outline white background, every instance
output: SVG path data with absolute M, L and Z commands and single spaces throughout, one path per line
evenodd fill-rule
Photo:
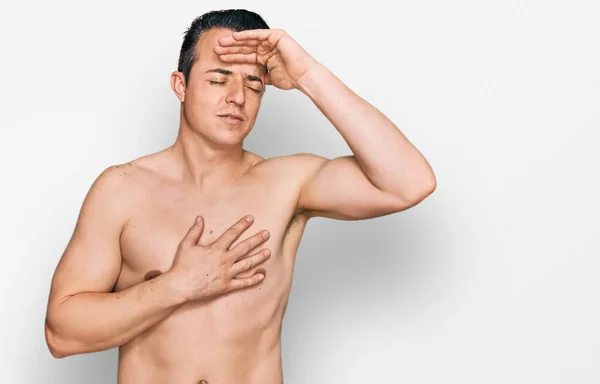
M 600 53 L 600 6 L 594 1 L 441 0 L 393 2 L 259 1 L 88 2 L 38 1 L 2 3 L 0 10 L 1 203 L 1 383 L 115 383 L 117 350 L 58 359 L 50 357 L 42 331 L 51 276 L 72 232 L 83 198 L 96 176 L 105 168 L 164 148 L 174 142 L 178 125 L 178 102 L 169 87 L 169 75 L 176 67 L 182 37 L 193 18 L 209 10 L 240 7 L 258 11 L 272 28 L 282 28 L 356 92 L 388 115 L 433 164 L 439 187 L 427 200 L 410 210 L 383 218 L 357 222 L 311 219 L 299 249 L 292 291 L 282 333 L 285 383 L 600 383 L 599 226 Z M 332 158 L 350 153 L 342 138 L 306 96 L 297 92 L 268 89 L 256 124 L 244 147 L 266 157 L 307 151 Z

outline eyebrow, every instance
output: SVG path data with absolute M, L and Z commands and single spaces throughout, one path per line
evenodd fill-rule
M 205 72 L 206 73 L 219 73 L 225 75 L 231 75 L 234 73 L 231 71 L 226 69 L 220 68 L 214 68 L 216 69 L 211 69 Z M 254 75 L 248 74 L 246 74 L 246 79 L 252 81 L 260 82 L 262 85 L 262 80 L 258 77 Z

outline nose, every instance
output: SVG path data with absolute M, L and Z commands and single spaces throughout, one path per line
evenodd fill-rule
M 228 86 L 226 100 L 227 103 L 233 103 L 243 107 L 245 100 L 244 85 L 243 81 L 235 80 L 237 81 L 231 81 Z

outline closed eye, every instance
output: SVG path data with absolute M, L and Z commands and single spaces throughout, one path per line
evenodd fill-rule
M 225 82 L 211 81 L 210 79 L 209 82 L 211 84 L 217 84 L 221 85 L 226 83 Z M 261 90 L 258 90 L 248 86 L 248 88 L 252 90 L 254 92 L 258 94 L 262 93 L 261 92 Z

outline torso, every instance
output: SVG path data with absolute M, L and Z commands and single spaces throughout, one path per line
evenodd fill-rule
M 251 167 L 232 185 L 201 196 L 188 186 L 179 185 L 153 167 L 159 160 L 160 153 L 151 158 L 143 158 L 132 164 L 131 177 L 139 188 L 136 205 L 121 235 L 122 268 L 114 290 L 122 290 L 170 269 L 178 245 L 197 215 L 203 215 L 205 226 L 200 243 L 209 244 L 243 216 L 250 214 L 255 217 L 254 223 L 232 246 L 263 229 L 269 230 L 271 235 L 268 241 L 256 249 L 269 248 L 273 253 L 268 260 L 242 276 L 250 276 L 258 267 L 266 271 L 265 279 L 257 286 L 227 294 L 211 301 L 186 303 L 162 321 L 121 347 L 119 353 L 119 384 L 158 383 L 199 384 L 203 380 L 208 384 L 282 384 L 280 340 L 281 325 L 291 287 L 293 266 L 297 249 L 307 220 L 296 214 L 298 183 L 286 178 L 291 174 L 277 158 L 264 161 L 258 157 Z

